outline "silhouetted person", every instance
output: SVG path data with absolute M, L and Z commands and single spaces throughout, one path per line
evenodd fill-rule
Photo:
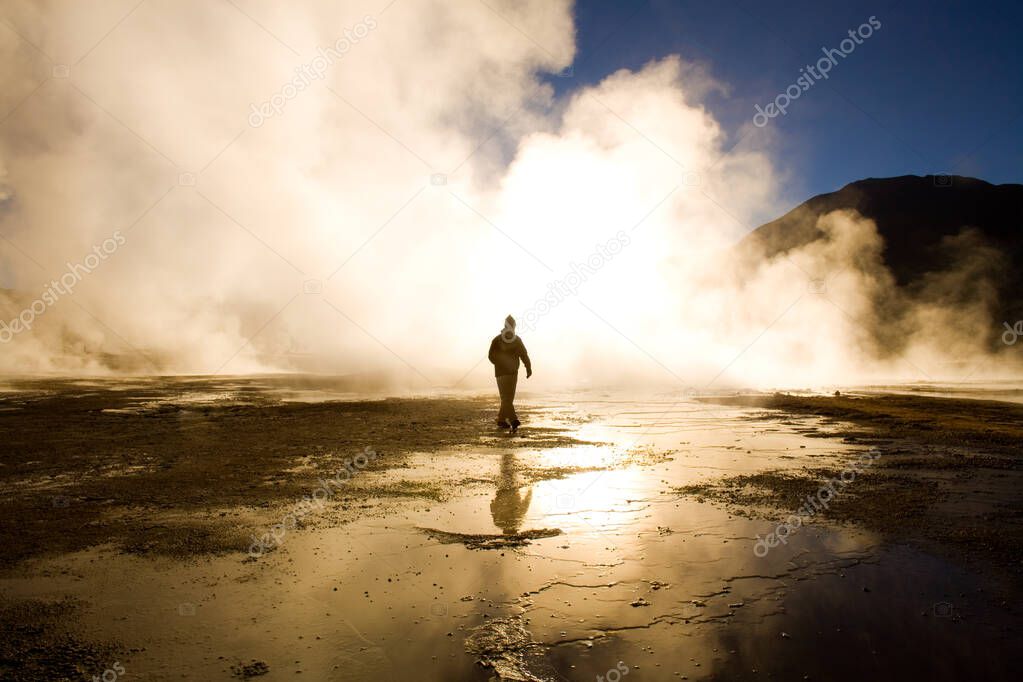
M 515 459 L 515 455 L 511 453 L 505 453 L 502 458 L 496 494 L 490 506 L 494 525 L 501 529 L 504 535 L 511 535 L 518 532 L 530 505 L 532 492 L 531 487 L 522 495 L 518 479 Z
M 516 431 L 520 424 L 513 406 L 520 359 L 526 368 L 526 378 L 530 377 L 532 373 L 530 360 L 521 338 L 516 335 L 515 330 L 516 322 L 510 314 L 506 319 L 503 331 L 492 340 L 488 356 L 495 368 L 495 374 L 501 400 L 501 404 L 497 420 L 498 426 L 502 428 L 511 427 L 512 431 Z

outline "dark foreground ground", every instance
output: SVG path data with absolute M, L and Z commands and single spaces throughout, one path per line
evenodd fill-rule
M 73 551 L 110 542 L 127 552 L 187 557 L 199 553 L 221 553 L 247 550 L 256 519 L 220 515 L 224 507 L 263 509 L 307 495 L 325 471 L 316 464 L 355 457 L 372 443 L 376 456 L 366 469 L 388 468 L 410 452 L 433 452 L 477 443 L 496 448 L 502 442 L 482 442 L 479 435 L 491 432 L 492 407 L 489 400 L 398 399 L 346 402 L 280 404 L 257 394 L 246 400 L 207 399 L 193 404 L 157 400 L 166 390 L 125 395 L 109 391 L 84 390 L 71 395 L 66 392 L 0 398 L 0 483 L 3 487 L 5 512 L 0 518 L 0 535 L 5 541 L 0 566 L 10 566 L 29 557 Z M 366 500 L 402 495 L 437 497 L 442 491 L 425 483 L 420 490 L 349 488 L 341 501 L 353 517 L 364 512 Z M 532 429 L 531 444 L 537 447 L 554 447 L 578 442 L 558 429 Z M 179 519 L 152 523 L 153 512 Z M 189 382 L 189 390 L 197 393 L 207 388 L 200 382 Z M 31 387 L 44 391 L 48 385 L 34 382 Z
M 712 403 L 758 408 L 752 419 L 775 419 L 779 413 L 818 419 L 819 426 L 797 426 L 809 436 L 840 437 L 846 442 L 875 446 L 880 456 L 819 513 L 824 518 L 861 525 L 892 539 L 917 543 L 975 565 L 979 570 L 995 572 L 1015 583 L 1023 585 L 1023 491 L 1019 474 L 1023 471 L 1023 405 L 979 400 L 962 400 L 899 395 L 810 397 L 785 394 L 706 399 Z M 680 492 L 727 503 L 739 514 L 750 515 L 796 509 L 825 482 L 840 477 L 841 469 L 808 466 L 797 470 L 788 469 L 727 477 L 710 483 L 683 487 Z
M 255 389 L 250 395 L 222 394 L 222 381 L 189 380 L 169 394 L 165 383 L 128 391 L 86 385 L 78 388 L 65 382 L 25 381 L 0 399 L 0 490 L 4 494 L 0 511 L 0 569 L 15 570 L 26 561 L 108 545 L 123 553 L 188 561 L 205 556 L 248 553 L 255 535 L 265 532 L 296 502 L 314 490 L 325 473 L 333 475 L 373 443 L 374 458 L 364 468 L 369 471 L 402 465 L 402 457 L 411 452 L 427 453 L 469 446 L 499 448 L 506 442 L 479 438 L 492 432 L 492 401 L 477 399 L 386 399 L 343 402 L 282 403 Z M 18 602 L 0 599 L 0 680 L 65 680 L 92 679 L 87 673 L 125 649 L 109 642 L 90 642 L 75 632 L 76 601 Z M 384 515 L 390 498 L 440 499 L 451 493 L 452 481 L 438 480 L 409 485 L 347 486 L 344 493 L 332 499 L 330 524 L 343 524 L 370 514 Z M 533 428 L 529 442 L 535 447 L 559 447 L 579 442 L 558 429 Z
M 261 390 L 224 390 L 221 383 L 199 380 L 126 389 L 113 385 L 24 382 L 0 397 L 0 580 L 3 584 L 59 584 L 68 572 L 77 580 L 107 570 L 100 562 L 60 568 L 62 559 L 96 550 L 183 570 L 228 558 L 243 571 L 228 584 L 285 580 L 303 558 L 301 535 L 381 520 L 362 532 L 367 543 L 400 518 L 411 519 L 443 559 L 481 572 L 484 584 L 498 585 L 505 574 L 511 594 L 504 606 L 456 584 L 452 609 L 487 604 L 474 629 L 439 622 L 436 642 L 421 634 L 419 645 L 440 651 L 453 635 L 466 638 L 457 673 L 422 673 L 421 679 L 593 679 L 592 671 L 620 670 L 628 662 L 630 679 L 799 679 L 795 672 L 820 667 L 811 657 L 839 657 L 842 646 L 830 645 L 814 654 L 813 627 L 832 628 L 850 615 L 843 611 L 817 616 L 804 634 L 790 626 L 780 635 L 802 653 L 777 662 L 777 670 L 759 674 L 749 660 L 777 656 L 777 633 L 764 630 L 785 608 L 774 606 L 783 592 L 771 580 L 797 584 L 812 576 L 819 588 L 876 561 L 866 555 L 837 551 L 833 563 L 785 562 L 779 547 L 771 564 L 746 568 L 747 548 L 728 559 L 735 567 L 717 569 L 705 554 L 750 538 L 767 521 L 779 520 L 844 471 L 840 454 L 870 449 L 879 455 L 813 521 L 839 529 L 829 542 L 845 542 L 842 528 L 878 538 L 880 545 L 915 547 L 977 578 L 997 631 L 991 650 L 977 652 L 977 679 L 998 679 L 1023 592 L 1023 406 L 973 400 L 886 395 L 810 397 L 779 394 L 709 399 L 674 424 L 691 430 L 681 441 L 673 429 L 651 418 L 643 434 L 662 429 L 653 446 L 636 446 L 639 427 L 616 415 L 526 407 L 523 440 L 509 440 L 493 431 L 491 399 L 384 399 L 334 402 L 283 402 Z M 147 679 L 136 672 L 151 652 L 132 638 L 100 636 L 80 618 L 96 611 L 87 596 L 29 599 L 0 590 L 0 680 L 86 680 L 123 661 L 129 670 L 124 679 Z M 250 556 L 253 539 L 321 481 L 371 444 L 367 475 L 338 491 L 323 514 L 300 518 L 281 557 Z M 738 641 L 720 633 L 705 646 L 715 664 L 673 663 L 674 627 L 738 628 L 747 634 Z M 458 501 L 471 491 L 498 487 L 492 503 L 484 492 L 482 506 L 503 530 L 480 532 L 478 521 L 465 522 L 465 533 L 420 526 L 443 525 L 433 506 L 473 520 L 478 508 Z M 279 662 L 223 656 L 203 679 L 283 677 Z M 958 623 L 970 598 L 949 594 L 949 605 L 928 597 L 919 617 Z M 633 575 L 678 566 L 714 587 L 686 596 L 683 576 L 671 583 Z M 580 487 L 556 495 L 541 516 L 537 482 L 580 479 Z M 613 453 L 585 428 L 602 420 L 630 436 Z M 631 537 L 649 537 L 617 563 L 597 558 Z M 892 674 L 875 679 L 903 679 L 918 666 L 907 658 L 878 663 Z M 538 587 L 516 587 L 556 555 L 555 573 Z M 601 642 L 625 642 L 607 661 L 586 662 Z M 645 564 L 671 541 L 692 554 Z M 305 670 L 304 679 L 362 679 L 362 674 Z M 370 601 L 345 602 L 349 618 L 383 609 Z M 959 670 L 970 666 L 970 643 L 947 675 L 928 679 L 961 679 Z M 743 600 L 735 595 L 747 579 L 767 582 Z M 883 617 L 867 647 L 882 650 L 886 631 Z M 805 553 L 821 551 L 818 536 L 802 532 Z M 661 506 L 672 509 L 674 530 L 650 511 Z M 566 578 L 560 566 L 585 565 L 585 577 Z M 429 568 L 435 589 L 453 568 Z M 724 445 L 699 444 L 700 433 L 716 433 Z M 428 569 L 394 573 L 407 582 Z M 386 571 L 377 566 L 366 599 Z M 608 612 L 623 609 L 619 622 L 607 624 Z M 687 639 L 696 645 L 707 634 L 698 629 Z M 669 472 L 700 471 L 696 481 Z M 532 529 L 523 520 L 530 512 L 539 520 Z M 481 467 L 500 459 L 499 473 Z M 516 574 L 508 561 L 529 564 Z

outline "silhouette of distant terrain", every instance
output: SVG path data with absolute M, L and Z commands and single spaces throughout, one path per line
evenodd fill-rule
M 817 218 L 833 210 L 852 209 L 875 222 L 884 241 L 883 260 L 901 289 L 909 290 L 922 286 L 929 274 L 945 271 L 972 251 L 987 259 L 992 247 L 1002 255 L 991 260 L 986 272 L 997 292 L 997 301 L 990 312 L 997 320 L 1020 319 L 1023 315 L 1020 299 L 1020 286 L 1023 282 L 1023 184 L 994 185 L 971 177 L 926 175 L 866 179 L 854 182 L 834 192 L 815 196 L 781 217 L 754 230 L 738 246 L 739 253 L 746 258 L 772 257 L 803 246 L 825 236 L 816 226 Z

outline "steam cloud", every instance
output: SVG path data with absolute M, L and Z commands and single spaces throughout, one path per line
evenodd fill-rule
M 993 323 L 982 309 L 932 293 L 968 280 L 983 290 L 983 275 L 968 262 L 911 297 L 898 293 L 882 263 L 875 226 L 853 214 L 832 214 L 821 222 L 830 238 L 743 272 L 732 265 L 729 248 L 758 216 L 778 212 L 779 172 L 767 148 L 747 142 L 735 148 L 703 103 L 710 92 L 728 90 L 704 69 L 673 55 L 557 98 L 544 77 L 570 67 L 575 55 L 572 7 L 568 0 L 271 3 L 162 0 L 67 3 L 9 0 L 0 28 L 0 201 L 0 321 L 10 322 L 72 264 L 119 230 L 124 245 L 1 349 L 0 372 L 240 373 L 270 371 L 356 372 L 392 370 L 419 384 L 472 386 L 489 378 L 485 349 L 507 313 L 519 315 L 546 300 L 548 308 L 527 338 L 540 383 L 655 381 L 693 385 L 806 385 L 931 376 L 986 353 L 973 329 Z M 575 292 L 554 296 L 551 288 L 622 231 L 628 245 L 590 271 Z M 314 59 L 357 25 L 369 26 L 325 67 Z M 252 111 L 280 93 L 281 109 L 251 125 Z M 826 296 L 811 289 L 815 277 L 826 281 Z M 288 90 L 311 67 L 318 75 Z

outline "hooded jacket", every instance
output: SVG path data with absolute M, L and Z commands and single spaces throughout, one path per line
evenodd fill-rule
M 497 335 L 492 341 L 488 355 L 490 362 L 494 364 L 496 377 L 518 374 L 520 360 L 524 364 L 528 372 L 531 372 L 531 365 L 529 357 L 521 338 L 516 335 L 511 341 L 506 341 L 504 333 Z

